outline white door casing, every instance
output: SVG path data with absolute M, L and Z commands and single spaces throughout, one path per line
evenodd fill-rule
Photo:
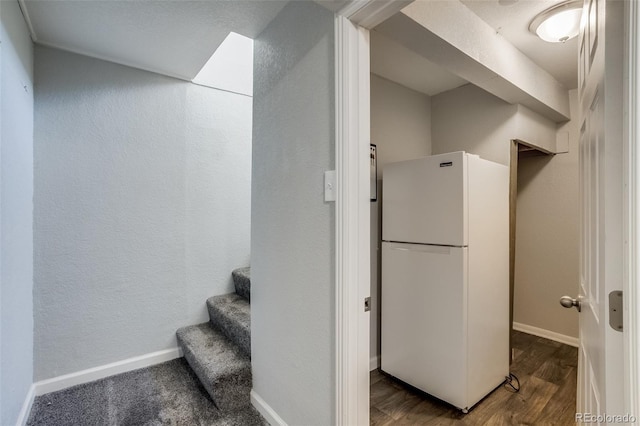
M 370 183 L 369 179 L 370 113 L 370 102 L 369 29 L 396 13 L 413 0 L 357 0 L 349 2 L 337 13 L 335 27 L 336 65 L 336 163 L 337 185 L 336 210 L 336 419 L 335 425 L 369 425 L 369 341 L 370 313 L 364 311 L 364 299 L 370 295 Z
M 336 212 L 336 425 L 352 425 L 369 424 L 369 335 L 370 313 L 364 310 L 364 299 L 370 295 L 370 242 L 369 133 L 369 32 L 341 16 L 337 16 L 335 21 L 336 53 L 336 161 L 337 183 Z
M 622 290 L 623 280 L 623 152 L 622 86 L 623 54 L 622 41 L 623 3 L 617 1 L 585 0 L 582 28 L 579 41 L 579 47 L 580 143 L 581 244 L 580 251 L 580 293 L 578 297 L 581 302 L 579 333 L 579 353 L 577 411 L 579 419 L 589 420 L 585 416 L 623 414 L 624 389 L 623 360 L 623 333 L 609 326 L 609 293 L 615 290 Z M 596 418 L 598 424 L 605 421 L 601 418 Z

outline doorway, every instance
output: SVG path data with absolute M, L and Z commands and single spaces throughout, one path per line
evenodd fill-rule
M 367 192 L 368 192 L 368 191 L 367 190 Z
M 578 341 L 578 311 L 563 309 L 558 302 L 561 296 L 578 294 L 579 269 L 579 210 L 578 136 L 577 119 L 562 125 L 558 130 L 559 140 L 566 140 L 566 145 L 559 148 L 558 152 L 553 154 L 536 148 L 519 139 L 511 141 L 511 168 L 510 261 L 510 274 L 511 324 L 515 330 L 577 347 Z M 572 90 L 571 97 L 574 110 L 577 103 L 576 93 Z
M 498 123 L 504 102 L 470 85 L 464 85 L 445 93 L 428 96 L 372 74 L 371 85 L 372 141 L 378 149 L 380 170 L 390 162 L 389 158 L 396 154 L 396 160 L 414 158 L 434 153 L 433 148 L 443 151 L 448 148 L 446 141 L 438 140 L 443 134 L 456 131 L 451 127 L 443 128 L 450 119 L 452 107 L 450 103 L 452 98 L 462 100 L 474 118 L 494 119 Z M 562 401 L 565 424 L 573 424 L 575 402 L 577 353 L 575 348 L 558 342 L 559 333 L 542 333 L 542 328 L 529 327 L 526 334 L 516 330 L 512 346 L 515 360 L 510 370 L 520 378 L 524 389 L 520 395 L 512 396 L 506 388 L 499 388 L 478 405 L 465 419 L 480 424 L 496 416 L 492 421 L 502 418 L 509 418 L 524 422 L 534 422 L 557 414 L 556 402 Z M 380 337 L 373 331 L 380 328 L 372 317 L 371 338 L 371 418 L 372 422 L 416 421 L 437 417 L 461 420 L 460 413 L 448 406 L 374 369 L 378 364 L 375 341 Z M 572 199 L 576 204 L 569 210 L 543 199 L 536 193 L 529 199 L 544 208 L 545 214 L 556 220 L 564 214 L 570 222 L 577 215 L 577 135 L 573 134 L 572 144 L 565 153 L 552 156 L 549 151 L 522 140 L 502 139 L 502 146 L 516 155 L 510 162 L 515 175 L 514 188 L 517 188 L 517 159 L 521 157 L 520 165 L 532 175 L 538 174 L 543 178 L 542 189 L 549 186 L 549 169 L 555 170 L 552 175 L 569 169 L 570 180 L 565 176 L 558 182 L 550 181 L 555 187 L 545 191 L 553 197 L 566 189 L 574 194 L 564 200 L 570 204 Z M 384 193 L 380 193 L 376 204 L 372 202 L 372 232 L 380 231 L 379 204 L 384 202 Z M 577 312 L 563 310 L 556 300 L 563 294 L 550 293 L 551 302 L 545 299 L 538 304 L 548 304 L 550 309 L 577 316 Z M 373 274 L 380 269 L 372 267 L 372 298 L 378 302 L 373 305 L 379 308 L 380 283 Z M 576 237 L 567 241 L 576 243 L 572 250 L 576 262 L 559 262 L 565 269 L 577 268 L 577 229 L 573 229 Z M 524 401 L 532 396 L 531 392 L 542 393 L 541 404 L 535 408 L 528 407 Z M 372 256 L 379 251 L 379 237 L 372 233 Z M 427 132 L 410 123 L 426 124 L 425 116 L 430 118 Z M 547 250 L 542 253 L 561 258 L 567 253 Z M 552 134 L 555 142 L 556 130 L 562 134 L 568 129 L 564 126 L 557 130 L 554 124 Z M 558 236 L 558 230 L 545 229 L 542 234 Z M 535 218 L 520 221 L 522 225 L 531 225 Z M 404 137 L 384 141 L 401 132 Z M 537 185 L 530 176 L 527 183 L 529 187 Z M 534 249 L 540 249 L 540 239 L 534 241 Z M 523 132 L 516 126 L 508 130 L 514 132 Z M 505 122 L 510 117 L 508 108 L 504 116 Z M 531 262 L 538 261 L 530 256 L 524 260 Z M 516 211 L 514 202 L 514 241 Z M 520 407 L 512 413 L 513 404 Z M 493 153 L 484 146 L 485 154 Z M 570 155 L 575 161 L 565 161 Z M 372 266 L 375 262 L 380 260 L 372 257 Z M 520 267 L 527 266 L 527 262 L 521 262 Z M 394 114 L 402 114 L 403 118 L 397 118 Z M 473 108 L 473 101 L 477 103 L 477 108 Z M 377 185 L 384 188 L 383 181 Z M 528 412 L 523 418 L 521 412 Z
M 629 396 L 634 394 L 633 388 L 635 390 L 638 386 L 637 382 L 638 382 L 637 374 L 633 374 L 631 380 L 625 383 L 625 388 L 630 391 L 626 394 L 627 406 L 634 406 L 638 403 L 632 402 L 633 399 L 629 399 Z M 637 357 L 636 351 L 632 349 L 636 347 L 634 344 L 627 345 L 631 348 L 631 355 L 628 355 L 627 359 L 636 359 Z M 353 18 L 354 22 L 364 22 L 369 16 L 361 17 L 363 16 L 358 16 Z M 637 16 L 638 12 L 633 10 L 634 8 L 632 7 L 632 19 L 630 20 L 632 23 L 638 20 Z M 360 51 L 366 48 L 367 52 L 369 47 L 367 42 L 362 42 L 364 43 L 360 43 Z M 633 334 L 627 334 L 626 336 L 631 339 L 632 344 L 635 340 L 630 336 L 636 337 L 637 332 Z M 633 282 L 632 284 L 626 283 L 631 286 L 631 294 L 634 295 L 635 293 L 633 286 Z M 367 29 L 375 26 L 370 23 L 366 23 Z M 634 153 L 636 148 L 629 148 L 628 152 Z M 633 188 L 637 185 L 633 182 L 629 185 Z M 632 312 L 630 312 L 631 318 L 635 318 L 635 314 Z M 343 16 L 354 16 L 354 14 L 347 13 Z M 633 174 L 626 176 L 631 179 L 635 175 Z M 636 53 L 631 53 L 631 58 L 635 57 Z M 362 97 L 366 98 L 367 94 L 361 93 Z M 635 31 L 636 25 L 632 24 L 633 31 Z M 353 116 L 355 111 L 350 111 L 350 115 Z M 632 125 L 632 128 L 635 128 L 635 125 Z M 367 195 L 368 193 L 368 186 L 367 188 Z M 391 15 L 389 14 L 387 17 Z M 633 373 L 633 369 L 631 372 Z M 630 103 L 634 104 L 633 102 Z M 368 146 L 368 140 L 367 143 Z

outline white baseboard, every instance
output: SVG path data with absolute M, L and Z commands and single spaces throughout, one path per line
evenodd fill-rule
M 524 324 L 513 322 L 513 328 L 514 330 L 522 332 L 551 340 L 565 344 L 576 347 L 580 344 L 578 338 L 565 335 L 555 332 Z
M 370 359 L 370 367 L 369 371 L 372 371 L 380 367 L 380 356 L 372 356 Z
M 48 379 L 34 383 L 35 391 L 35 396 L 43 395 L 48 393 L 65 389 L 73 386 L 90 382 L 114 375 L 154 365 L 181 357 L 183 353 L 178 347 L 170 349 L 164 350 L 143 355 L 88 369 Z
M 258 411 L 267 421 L 271 426 L 287 426 L 286 422 L 259 396 L 256 392 L 252 389 L 250 393 L 251 403 Z
M 16 426 L 25 426 L 28 420 L 28 419 L 36 394 L 35 384 L 32 384 L 29 389 L 16 422 Z

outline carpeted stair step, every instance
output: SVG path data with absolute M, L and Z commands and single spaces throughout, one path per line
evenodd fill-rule
M 176 333 L 178 342 L 189 365 L 196 374 L 220 411 L 230 411 L 245 407 L 250 404 L 250 391 L 252 386 L 251 365 L 249 357 L 245 354 L 225 336 L 219 331 L 215 330 L 209 322 L 197 325 L 180 328 Z
M 211 322 L 242 350 L 245 355 L 250 356 L 251 352 L 250 307 L 249 301 L 234 292 L 230 294 L 215 296 L 207 299 L 207 306 Z
M 250 274 L 250 267 L 244 267 L 232 271 L 232 275 L 234 283 L 236 293 L 250 301 L 250 289 L 251 285 Z

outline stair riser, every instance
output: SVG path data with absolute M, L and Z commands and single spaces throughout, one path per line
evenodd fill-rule
M 195 355 L 188 348 L 181 344 L 180 346 L 184 353 L 184 357 L 195 372 L 200 381 L 211 397 L 217 408 L 223 411 L 233 411 L 250 405 L 250 399 L 249 395 L 251 390 L 252 384 L 251 370 L 248 368 L 239 375 L 231 377 L 223 377 L 213 383 L 205 377 L 201 377 L 199 370 L 196 366 L 198 361 Z
M 236 293 L 249 301 L 250 301 L 250 292 L 251 282 L 248 268 L 242 268 L 236 270 L 232 272 L 232 276 L 234 283 Z
M 211 324 L 217 329 L 227 336 L 230 340 L 238 346 L 243 353 L 249 356 L 251 355 L 251 343 L 250 328 L 249 330 L 245 328 L 240 324 L 227 318 L 222 311 L 218 309 L 216 305 L 208 304 L 208 310 Z
M 219 331 L 215 330 L 209 323 L 180 328 L 176 334 L 178 344 L 182 351 L 187 362 L 211 397 L 214 403 L 219 410 L 226 412 L 234 411 L 246 407 L 250 404 L 250 393 L 252 386 L 251 364 L 249 359 Z

